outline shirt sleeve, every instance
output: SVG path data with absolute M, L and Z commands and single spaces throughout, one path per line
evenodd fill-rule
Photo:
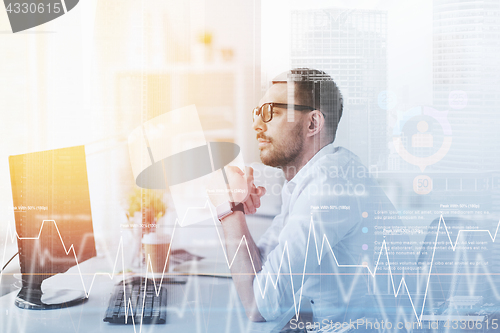
M 257 243 L 257 247 L 259 248 L 261 260 L 262 264 L 266 262 L 268 254 L 278 245 L 278 237 L 280 232 L 282 228 L 283 222 L 282 213 L 274 218 L 271 224 L 264 234 L 260 238 Z
M 332 247 L 340 241 L 356 224 L 351 217 L 359 216 L 356 206 L 346 210 L 330 209 L 331 207 L 344 205 L 357 206 L 356 200 L 343 196 L 322 195 L 321 190 L 311 195 L 310 187 L 307 191 L 302 191 L 293 205 L 283 228 L 277 239 L 277 244 L 269 254 L 261 270 L 256 276 L 253 282 L 254 293 L 258 309 L 262 316 L 268 321 L 273 320 L 285 311 L 299 302 L 294 296 L 300 289 L 307 279 L 309 274 L 315 272 L 320 262 L 330 249 L 325 242 L 323 252 L 321 246 L 324 234 Z

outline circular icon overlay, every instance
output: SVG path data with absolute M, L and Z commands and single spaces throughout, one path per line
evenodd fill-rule
M 466 92 L 464 91 L 451 91 L 449 94 L 449 106 L 454 109 L 462 109 L 466 107 L 468 102 L 468 97 Z
M 397 94 L 392 91 L 388 90 L 384 90 L 379 93 L 378 98 L 378 104 L 381 109 L 386 110 L 390 110 L 394 108 L 397 104 Z
M 408 110 L 403 113 L 398 115 L 398 120 L 393 130 L 393 142 L 396 152 L 400 155 L 402 159 L 411 164 L 418 166 L 423 171 L 428 166 L 436 163 L 442 159 L 448 152 L 451 146 L 452 140 L 452 132 L 450 124 L 447 118 L 448 111 L 439 111 L 431 107 L 423 106 L 418 106 Z M 434 118 L 441 127 L 443 132 L 443 141 L 441 146 L 436 152 L 429 156 L 422 157 L 413 155 L 405 148 L 403 141 L 403 127 L 410 119 L 425 116 Z M 432 133 L 428 133 L 429 125 L 426 121 L 422 120 L 417 125 L 418 134 L 412 136 L 411 141 L 412 146 L 417 147 L 429 148 L 433 147 L 434 142 Z
M 429 176 L 425 175 L 420 175 L 416 177 L 415 177 L 413 181 L 413 188 L 414 192 L 418 194 L 423 195 L 430 193 L 432 191 L 433 185 L 432 179 Z

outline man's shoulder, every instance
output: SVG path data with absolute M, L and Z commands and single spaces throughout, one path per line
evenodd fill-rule
M 334 146 L 331 144 L 326 146 L 324 151 L 320 151 L 320 157 L 318 161 L 320 164 L 327 163 L 334 163 L 340 165 L 348 164 L 349 163 L 353 163 L 362 165 L 362 163 L 358 156 L 346 148 L 339 146 Z
M 372 174 L 369 169 L 361 161 L 358 156 L 347 149 L 342 147 L 324 147 L 330 149 L 322 150 L 320 155 L 296 183 L 298 185 L 294 189 L 297 201 L 294 204 L 299 204 L 303 201 L 306 206 L 312 201 L 331 202 L 361 202 L 370 201 L 370 195 L 375 195 L 380 198 L 385 195 L 374 178 L 377 174 Z
M 364 166 L 358 156 L 349 150 L 343 147 L 335 147 L 330 145 L 318 153 L 320 154 L 315 162 L 311 165 L 308 176 L 309 176 L 310 180 L 314 180 L 323 182 L 326 181 L 336 181 L 362 177 L 363 178 L 369 176 L 369 172 L 368 168 Z

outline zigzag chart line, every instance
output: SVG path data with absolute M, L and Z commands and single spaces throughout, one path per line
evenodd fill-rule
M 410 302 L 412 306 L 413 312 L 418 322 L 420 322 L 424 311 L 434 259 L 441 223 L 443 224 L 453 251 L 455 251 L 460 235 L 467 232 L 487 232 L 494 243 L 500 227 L 500 220 L 493 235 L 489 230 L 459 230 L 454 245 L 444 219 L 441 214 L 437 229 L 426 285 L 423 302 L 421 307 L 420 316 L 417 312 L 412 297 L 405 280 L 404 271 L 397 290 L 395 286 L 387 246 L 385 240 L 383 241 L 375 267 L 372 271 L 367 264 L 355 265 L 347 265 L 339 263 L 330 243 L 324 233 L 320 250 L 318 250 L 318 243 L 314 227 L 313 219 L 311 218 L 305 255 L 307 259 L 312 231 L 313 234 L 318 264 L 321 265 L 321 259 L 326 243 L 338 267 L 366 268 L 371 277 L 375 277 L 377 272 L 380 260 L 384 249 L 388 265 L 388 270 L 392 286 L 394 297 L 397 298 L 403 286 L 406 291 Z M 40 236 L 45 222 L 53 222 L 55 226 L 66 255 L 73 253 L 78 271 L 86 297 L 89 297 L 96 278 L 99 275 L 109 276 L 110 280 L 114 278 L 120 252 L 121 251 L 122 266 L 124 269 L 123 245 L 123 241 L 121 237 L 113 267 L 112 273 L 94 273 L 91 283 L 87 291 L 73 244 L 68 249 L 65 245 L 56 223 L 54 220 L 43 220 L 40 230 L 37 236 L 33 237 L 19 237 L 16 231 L 12 232 L 10 225 L 7 230 L 6 240 L 4 248 L 3 261 L 5 261 L 6 246 L 9 239 L 14 242 L 15 238 L 31 240 L 37 240 Z M 288 249 L 288 243 L 285 242 L 284 249 L 281 259 L 277 276 L 274 282 L 269 272 L 267 275 L 265 281 L 264 289 L 259 281 L 257 281 L 262 297 L 265 297 L 268 285 L 268 281 L 270 281 L 275 290 L 278 285 L 278 281 L 281 275 L 281 268 L 285 258 L 285 252 L 286 250 L 289 267 L 291 262 Z M 231 268 L 235 258 L 244 241 L 251 260 L 250 249 L 246 239 L 243 235 L 235 254 L 230 263 L 227 254 L 213 214 L 212 215 L 215 229 L 219 238 L 228 267 Z M 305 259 L 302 275 L 301 285 L 298 302 L 294 293 L 293 297 L 296 317 L 300 315 L 300 305 L 302 297 L 302 292 L 305 276 L 305 270 L 307 262 Z M 159 295 L 165 272 L 166 261 L 160 281 L 159 286 L 153 281 L 157 295 Z M 131 298 L 127 301 L 126 315 L 128 318 L 128 312 L 133 310 Z M 178 224 L 182 225 L 177 218 L 171 236 L 171 245 L 174 238 L 176 228 Z M 190 208 L 191 209 L 208 209 L 213 213 L 208 201 L 204 207 Z M 149 271 L 149 267 L 152 267 L 150 258 L 148 256 L 146 271 L 146 278 Z M 290 271 L 290 277 L 292 290 L 294 290 L 292 274 Z M 349 297 L 343 288 L 341 290 L 344 297 Z M 136 333 L 136 326 L 132 315 L 134 331 Z M 178 314 L 183 315 L 184 307 L 182 307 Z M 121 269 L 123 277 L 125 281 L 125 270 Z M 255 275 L 257 275 L 253 261 L 252 265 Z M 139 332 L 142 332 L 142 320 L 141 320 Z M 184 216 L 182 222 L 187 217 L 189 209 Z M 167 254 L 167 261 L 170 255 L 170 248 Z M 142 304 L 141 315 L 144 310 L 144 304 Z M 0 275 L 0 283 L 1 283 L 3 272 Z M 125 283 L 122 284 L 125 292 Z
M 434 243 L 430 267 L 427 276 L 426 286 L 423 303 L 421 309 L 420 315 L 418 315 L 412 298 L 404 277 L 404 273 L 397 290 L 396 290 L 386 243 L 384 239 L 381 247 L 376 264 L 373 271 L 366 265 L 349 265 L 339 264 L 335 254 L 325 234 L 323 236 L 320 252 L 318 249 L 318 243 L 314 229 L 314 224 L 312 218 L 311 219 L 305 257 L 306 259 L 309 248 L 310 235 L 312 230 L 313 233 L 318 263 L 320 265 L 325 243 L 327 243 L 329 249 L 338 267 L 348 267 L 355 268 L 364 267 L 372 277 L 375 277 L 384 248 L 388 264 L 388 269 L 393 291 L 395 297 L 398 297 L 401 287 L 405 288 L 415 316 L 419 323 L 424 311 L 434 259 L 441 224 L 442 222 L 453 250 L 455 252 L 461 233 L 470 232 L 487 232 L 494 243 L 500 226 L 500 220 L 493 236 L 489 230 L 459 230 L 454 245 L 451 239 L 447 226 L 441 214 L 436 232 L 436 237 Z M 263 292 L 260 283 L 258 284 L 263 298 L 265 296 L 268 280 L 270 280 L 275 290 L 281 273 L 281 267 L 283 260 L 285 249 L 287 253 L 289 264 L 290 260 L 288 249 L 288 243 L 285 242 L 284 250 L 279 267 L 278 273 L 276 278 L 276 282 L 273 282 L 270 274 L 268 273 L 265 286 Z M 298 303 L 294 293 L 293 296 L 296 316 L 300 315 L 300 307 L 302 295 L 302 287 L 304 283 L 306 262 L 304 262 L 304 268 L 302 276 L 302 280 Z M 343 287 L 341 291 L 344 298 L 349 296 Z M 294 291 L 293 284 L 292 274 L 290 274 L 291 287 Z M 241 240 L 240 247 L 243 240 Z

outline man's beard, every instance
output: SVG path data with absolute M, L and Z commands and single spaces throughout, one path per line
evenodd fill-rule
M 272 138 L 268 137 L 261 133 L 257 134 L 257 139 L 261 138 L 265 140 L 269 141 L 269 145 L 260 151 L 260 157 L 263 164 L 273 167 L 279 167 L 283 168 L 294 163 L 302 152 L 304 144 L 304 139 L 302 135 L 303 130 L 301 125 L 299 122 L 288 138 L 282 138 L 279 142 Z

